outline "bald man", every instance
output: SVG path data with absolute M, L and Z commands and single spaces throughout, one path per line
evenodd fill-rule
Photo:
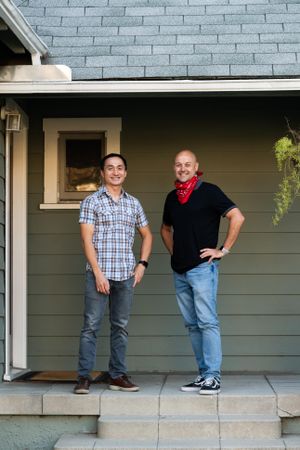
M 173 270 L 177 301 L 190 337 L 198 368 L 198 374 L 195 380 L 181 387 L 181 391 L 196 391 L 202 395 L 219 393 L 221 382 L 221 366 L 222 356 L 220 332 L 217 310 L 218 265 L 221 259 L 230 253 L 230 250 L 237 238 L 244 220 L 243 215 L 234 203 L 215 185 L 202 181 L 201 177 L 202 173 L 198 171 L 198 162 L 195 154 L 189 150 L 182 150 L 176 155 L 174 163 L 174 170 L 176 178 L 175 185 L 176 189 L 170 192 L 165 201 L 161 234 L 164 243 L 171 256 L 171 266 Z M 217 249 L 220 221 L 221 216 L 228 220 L 228 228 L 226 237 L 221 247 Z

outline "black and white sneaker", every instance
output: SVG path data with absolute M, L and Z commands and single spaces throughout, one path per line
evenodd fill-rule
M 199 391 L 201 387 L 205 380 L 204 378 L 199 375 L 196 378 L 194 381 L 181 387 L 181 391 L 188 392 L 195 392 Z
M 209 395 L 216 394 L 220 393 L 220 381 L 216 378 L 209 378 L 205 379 L 201 386 L 199 393 L 201 395 Z

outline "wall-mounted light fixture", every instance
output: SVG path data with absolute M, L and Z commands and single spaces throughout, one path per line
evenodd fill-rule
M 20 131 L 21 129 L 21 114 L 17 111 L 12 110 L 7 108 L 8 107 L 2 107 L 1 110 L 1 115 L 0 113 L 1 120 L 5 120 L 6 121 L 6 125 L 5 127 L 6 131 Z

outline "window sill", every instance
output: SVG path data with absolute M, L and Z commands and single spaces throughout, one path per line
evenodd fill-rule
M 76 202 L 78 203 L 43 203 L 39 205 L 40 210 L 76 210 L 80 209 L 80 202 Z

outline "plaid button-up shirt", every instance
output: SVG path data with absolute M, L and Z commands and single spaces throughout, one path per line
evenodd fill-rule
M 123 191 L 118 202 L 114 201 L 104 185 L 98 191 L 84 199 L 81 204 L 80 211 L 79 223 L 94 224 L 93 243 L 96 251 L 99 267 L 107 279 L 120 281 L 130 278 L 133 274 L 134 269 L 136 262 L 132 249 L 134 241 L 135 229 L 146 226 L 148 222 L 140 202 L 134 197 Z M 87 270 L 92 270 L 90 265 L 87 263 Z

